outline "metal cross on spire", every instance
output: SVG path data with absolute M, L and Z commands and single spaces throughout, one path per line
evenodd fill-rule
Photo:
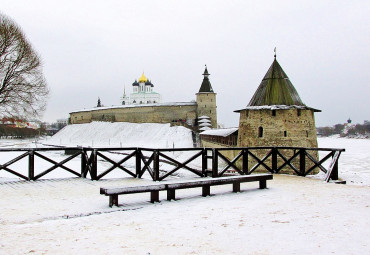
M 274 57 L 276 60 L 276 46 L 274 49 Z

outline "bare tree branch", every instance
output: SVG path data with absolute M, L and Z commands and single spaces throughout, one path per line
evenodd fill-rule
M 0 13 L 0 115 L 5 116 L 14 116 L 26 118 L 41 116 L 46 106 L 46 101 L 49 91 L 45 79 L 43 75 L 41 62 L 39 57 L 25 37 L 22 31 L 15 22 L 6 16 Z

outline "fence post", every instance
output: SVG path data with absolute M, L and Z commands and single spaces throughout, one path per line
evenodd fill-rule
M 272 149 L 272 171 L 275 173 L 277 173 L 277 149 L 278 148 L 274 147 Z
M 158 150 L 154 150 L 153 155 L 154 153 L 153 160 L 153 181 L 159 181 L 159 154 Z
M 141 150 L 138 148 L 136 148 L 136 178 L 140 177 L 141 167 Z
M 333 167 L 330 177 L 332 180 L 338 180 L 338 164 L 339 158 L 338 158 Z M 333 154 L 333 156 L 332 159 L 334 156 Z
M 249 171 L 248 153 L 248 149 L 243 149 L 242 152 L 242 170 L 244 174 L 248 175 L 249 174 L 248 170 Z
M 306 161 L 305 158 L 305 149 L 303 148 L 301 148 L 299 154 L 300 156 L 299 160 L 300 158 L 300 170 L 299 168 L 300 172 L 300 176 L 305 176 Z
M 218 149 L 213 148 L 212 151 L 212 178 L 218 177 Z
M 91 178 L 92 180 L 96 180 L 97 176 L 97 150 L 95 149 L 93 149 L 91 157 L 92 157 L 91 164 Z
M 28 180 L 34 180 L 34 150 L 30 150 L 32 151 L 29 151 L 29 167 Z
M 86 157 L 87 155 L 86 151 L 83 147 L 82 149 L 81 154 L 81 173 L 80 177 L 85 178 L 86 178 L 87 173 L 84 171 L 86 171 L 87 163 Z
M 207 177 L 208 159 L 207 156 L 207 150 L 208 149 L 204 148 L 202 150 L 202 177 Z

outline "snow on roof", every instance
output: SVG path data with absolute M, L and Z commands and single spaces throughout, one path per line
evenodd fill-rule
M 197 118 L 199 119 L 209 119 L 211 117 L 205 116 L 204 115 L 199 117 Z
M 206 131 L 212 129 L 209 127 L 201 127 L 200 130 L 202 131 Z
M 202 119 L 197 122 L 201 123 L 208 123 L 212 122 L 208 119 Z
M 198 104 L 195 102 L 168 102 L 166 103 L 157 103 L 149 104 L 129 105 L 120 105 L 105 107 L 97 107 L 79 110 L 70 112 L 71 113 L 82 112 L 93 111 L 111 109 L 129 108 L 148 107 L 152 107 L 179 106 L 190 106 Z
M 204 127 L 208 127 L 212 126 L 211 123 L 200 123 L 199 126 Z
M 233 111 L 236 112 L 240 112 L 243 110 L 280 110 L 297 109 L 305 109 L 312 110 L 316 112 L 321 112 L 321 110 L 320 110 L 305 106 L 293 105 L 265 105 L 261 106 L 247 106 L 246 108 L 238 110 Z
M 204 135 L 219 136 L 226 137 L 232 134 L 237 131 L 238 131 L 238 127 L 234 127 L 234 128 L 214 129 L 208 130 L 200 133 L 200 135 Z

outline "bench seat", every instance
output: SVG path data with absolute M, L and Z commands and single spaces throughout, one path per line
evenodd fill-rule
M 164 184 L 159 184 L 159 185 L 137 186 L 118 188 L 100 188 L 100 194 L 104 195 L 109 196 L 109 206 L 111 207 L 114 205 L 118 206 L 118 195 L 127 194 L 139 193 L 150 192 L 151 194 L 150 203 L 159 202 L 159 191 L 164 190 L 166 190 L 166 185 Z
M 186 181 L 174 183 L 167 184 L 167 200 L 175 199 L 175 189 L 184 189 L 191 188 L 202 187 L 202 196 L 210 196 L 210 186 L 222 185 L 227 184 L 233 184 L 233 192 L 240 192 L 240 183 L 246 182 L 250 182 L 259 181 L 259 188 L 262 189 L 266 188 L 266 181 L 273 179 L 273 174 L 260 174 L 256 175 L 248 175 L 236 176 L 222 177 L 202 180 L 190 181 Z
M 137 186 L 118 188 L 100 188 L 100 194 L 104 195 L 109 196 L 109 206 L 111 207 L 114 205 L 118 206 L 118 195 L 127 194 L 150 192 L 151 194 L 150 203 L 159 202 L 159 191 L 167 190 L 167 200 L 175 200 L 175 193 L 176 189 L 184 189 L 191 188 L 202 187 L 202 196 L 210 196 L 210 187 L 218 185 L 231 184 L 233 185 L 233 192 L 240 192 L 240 184 L 244 182 L 250 182 L 259 181 L 259 189 L 264 189 L 267 187 L 266 182 L 268 180 L 273 180 L 273 174 L 257 174 L 255 175 L 249 175 L 233 176 L 213 178 L 190 181 L 175 182 L 171 183 L 154 185 L 141 186 Z

